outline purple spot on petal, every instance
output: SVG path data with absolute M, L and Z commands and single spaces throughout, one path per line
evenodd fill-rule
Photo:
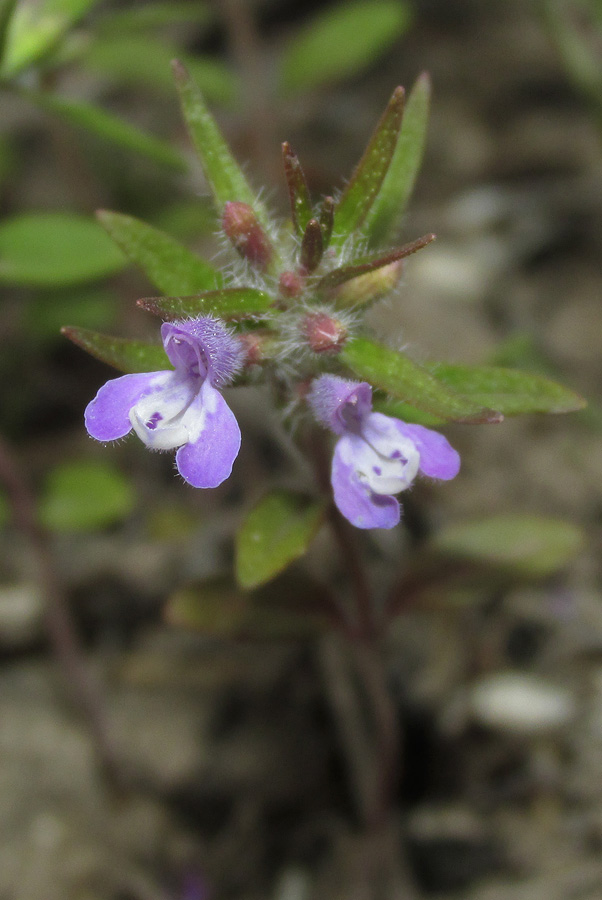
M 395 450 L 391 453 L 390 458 L 393 459 L 400 459 L 401 457 L 401 453 L 399 450 Z
M 146 423 L 146 427 L 150 430 L 154 430 L 159 422 L 164 418 L 159 412 L 155 412 L 148 420 Z
M 381 468 L 377 466 L 373 466 L 373 471 L 376 475 L 380 476 L 382 474 L 382 470 Z

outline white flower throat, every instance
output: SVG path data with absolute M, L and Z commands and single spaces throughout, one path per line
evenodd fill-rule
M 138 436 L 148 447 L 158 450 L 170 450 L 181 446 L 191 440 L 191 431 L 198 426 L 198 412 L 190 411 L 190 406 L 197 394 L 190 383 L 180 382 L 140 399 L 130 411 L 129 418 L 134 430 Z
M 381 495 L 392 495 L 407 489 L 412 483 L 418 472 L 420 461 L 420 455 L 414 443 L 409 439 L 397 437 L 394 441 L 384 436 L 376 442 L 376 446 L 369 442 L 362 435 L 362 449 L 356 455 L 354 460 L 358 479 L 374 493 Z

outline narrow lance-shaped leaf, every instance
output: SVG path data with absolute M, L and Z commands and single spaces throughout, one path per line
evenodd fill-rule
M 384 113 L 375 130 L 363 156 L 346 187 L 335 210 L 334 240 L 340 244 L 353 232 L 361 227 L 377 195 L 390 164 L 398 140 L 404 106 L 404 88 L 398 87 L 394 92 Z
M 284 169 L 289 192 L 292 220 L 297 234 L 303 234 L 312 216 L 312 210 L 309 193 L 302 167 L 297 156 L 288 142 L 284 142 L 282 146 Z
M 410 255 L 425 247 L 435 239 L 435 234 L 428 234 L 387 254 L 365 261 L 335 269 L 323 277 L 316 286 L 317 293 L 324 294 L 338 287 L 347 281 L 378 270 Z
M 315 501 L 284 491 L 273 491 L 261 500 L 245 520 L 236 537 L 236 578 L 243 588 L 252 588 L 264 584 L 305 553 L 323 519 L 325 508 L 324 503 Z
M 259 316 L 271 307 L 273 299 L 270 294 L 257 289 L 244 287 L 211 291 L 192 296 L 143 298 L 137 301 L 138 306 L 167 320 L 173 320 L 211 314 L 227 319 L 235 319 Z
M 356 338 L 346 345 L 339 356 L 340 360 L 362 379 L 419 409 L 446 420 L 480 423 L 501 421 L 502 417 L 499 413 L 457 393 L 441 383 L 428 371 L 402 354 L 363 338 Z
M 188 295 L 218 288 L 222 279 L 212 266 L 197 256 L 169 235 L 136 218 L 119 213 L 102 210 L 97 213 L 100 221 L 114 241 L 118 244 L 129 259 L 141 268 L 151 282 L 161 291 L 169 295 Z
M 19 93 L 39 108 L 59 117 L 73 126 L 80 127 L 94 134 L 104 140 L 151 159 L 155 162 L 177 171 L 184 171 L 186 166 L 180 154 L 167 143 L 142 131 L 117 117 L 96 106 L 80 101 L 69 100 L 55 95 L 19 88 Z
M 162 346 L 103 334 L 87 329 L 66 326 L 60 330 L 69 339 L 96 358 L 125 373 L 133 373 L 161 371 L 173 368 L 166 355 Z
M 183 113 L 192 139 L 199 156 L 219 214 L 221 215 L 225 203 L 232 201 L 245 203 L 251 206 L 262 225 L 267 228 L 269 222 L 266 210 L 258 199 L 231 153 L 213 117 L 207 107 L 200 91 L 181 62 L 175 60 L 172 65 L 181 101 Z
M 440 381 L 448 387 L 477 402 L 497 409 L 506 416 L 530 413 L 563 413 L 582 409 L 586 404 L 585 400 L 578 394 L 546 378 L 518 370 L 499 367 L 476 367 L 444 363 L 428 364 L 429 371 Z
M 373 245 L 381 244 L 399 225 L 406 209 L 420 168 L 424 152 L 429 115 L 431 86 L 428 74 L 423 73 L 418 79 L 409 94 L 406 103 L 399 138 L 391 162 L 380 189 L 362 227 Z
M 334 224 L 334 215 L 335 203 L 334 198 L 330 196 L 326 196 L 323 200 L 319 216 L 319 220 L 322 231 L 322 237 L 324 249 L 326 249 L 330 243 Z

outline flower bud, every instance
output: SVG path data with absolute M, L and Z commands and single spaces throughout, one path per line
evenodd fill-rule
M 286 270 L 280 275 L 279 282 L 279 288 L 281 296 L 288 299 L 297 298 L 301 293 L 303 289 L 303 278 L 297 273 L 290 270 Z
M 397 260 L 375 270 L 351 279 L 334 289 L 329 296 L 334 300 L 338 306 L 355 306 L 373 302 L 379 299 L 395 287 L 401 276 L 403 269 L 403 260 Z
M 272 247 L 268 238 L 251 207 L 246 203 L 230 201 L 225 204 L 222 217 L 222 225 L 225 233 L 238 253 L 252 265 L 263 271 L 267 269 L 272 257 Z
M 303 329 L 311 350 L 316 353 L 338 353 L 344 345 L 347 338 L 347 330 L 343 323 L 323 312 L 317 312 L 307 316 L 303 323 Z

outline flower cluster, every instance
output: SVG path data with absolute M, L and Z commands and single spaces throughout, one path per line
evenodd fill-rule
M 176 450 L 176 466 L 183 479 L 196 488 L 218 487 L 230 474 L 241 444 L 240 427 L 218 389 L 228 384 L 242 367 L 245 355 L 244 343 L 231 333 L 221 321 L 208 316 L 195 319 L 163 324 L 161 331 L 165 352 L 175 369 L 149 373 L 123 375 L 106 383 L 84 411 L 88 434 L 100 441 L 113 441 L 133 431 L 152 450 Z M 460 463 L 458 454 L 438 432 L 372 411 L 372 388 L 365 382 L 354 382 L 332 375 L 323 375 L 313 380 L 307 399 L 315 418 L 339 437 L 334 450 L 331 479 L 335 503 L 342 514 L 357 528 L 392 528 L 400 521 L 400 506 L 395 495 L 410 487 L 418 473 L 445 481 L 456 476 Z

